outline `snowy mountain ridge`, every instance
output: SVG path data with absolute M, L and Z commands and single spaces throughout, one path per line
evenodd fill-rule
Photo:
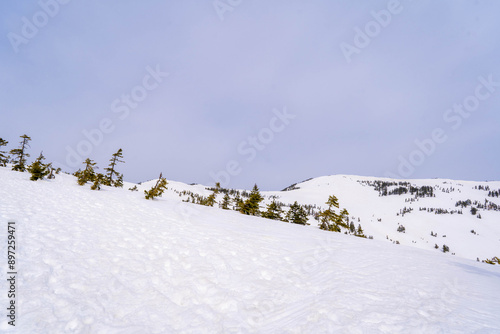
M 500 255 L 500 181 L 483 182 L 471 181 L 458 181 L 447 179 L 397 180 L 388 178 L 368 177 L 349 175 L 335 175 L 310 179 L 288 187 L 289 191 L 265 191 L 261 193 L 265 198 L 260 210 L 265 210 L 266 205 L 275 200 L 287 205 L 295 202 L 316 207 L 315 212 L 326 207 L 325 203 L 330 195 L 335 195 L 339 200 L 341 208 L 346 208 L 350 214 L 350 219 L 356 226 L 361 225 L 367 236 L 371 236 L 375 239 L 431 250 L 441 251 L 444 244 L 450 248 L 450 254 L 474 260 L 485 260 Z M 207 197 L 211 192 L 205 185 L 190 185 L 170 180 L 166 196 L 172 195 L 173 190 L 178 197 L 180 192 L 189 191 Z M 157 181 L 153 180 L 140 185 L 139 190 L 149 188 Z M 311 214 L 309 222 L 313 227 L 317 227 L 318 223 Z M 424 194 L 419 193 L 422 189 L 433 192 Z M 219 194 L 216 201 L 221 202 L 223 195 Z M 399 225 L 404 227 L 404 232 L 398 232 Z M 476 214 L 471 214 L 472 207 L 477 209 Z M 184 200 L 189 196 L 180 196 Z
M 15 300 L 17 307 L 16 327 L 10 326 L 2 313 L 0 332 L 47 333 L 495 333 L 500 331 L 500 268 L 436 251 L 430 251 L 388 243 L 384 238 L 369 240 L 321 230 L 312 226 L 303 226 L 244 215 L 233 211 L 182 202 L 181 189 L 196 190 L 207 195 L 212 193 L 202 185 L 191 186 L 170 180 L 167 191 L 159 200 L 145 201 L 143 192 L 127 191 L 135 184 L 125 184 L 124 189 L 104 187 L 99 191 L 90 191 L 90 185 L 78 186 L 74 176 L 61 174 L 53 180 L 30 181 L 28 173 L 15 172 L 0 167 L 0 252 L 7 254 L 6 222 L 16 223 L 17 294 Z M 361 196 L 368 200 L 387 200 L 370 187 L 343 175 L 308 181 L 295 191 L 265 193 L 268 202 L 275 193 L 283 201 L 301 200 L 311 202 L 320 201 L 334 189 L 342 205 L 364 219 L 363 212 L 355 212 Z M 9 300 L 2 284 L 0 296 L 0 306 L 5 310 Z M 7 262 L 0 261 L 2 276 L 7 272 Z M 151 187 L 150 182 L 137 186 L 142 190 Z M 333 186 L 318 193 L 317 187 Z M 396 210 L 400 206 L 390 200 Z M 363 223 L 366 230 L 370 230 L 368 223 Z

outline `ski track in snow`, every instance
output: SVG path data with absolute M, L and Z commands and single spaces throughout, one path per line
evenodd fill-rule
M 12 172 L 0 167 L 0 192 L 1 252 L 6 255 L 6 221 L 15 221 L 18 241 L 18 318 L 16 330 L 20 333 L 475 333 L 500 333 L 500 268 L 442 254 L 373 240 L 366 240 L 294 225 L 245 216 L 238 213 L 184 203 L 168 197 L 146 202 L 142 193 L 104 187 L 103 191 L 90 191 L 89 186 L 79 187 L 72 176 L 58 175 L 55 180 L 31 182 L 28 174 Z M 2 315 L 1 332 L 12 331 Z M 0 308 L 7 304 L 6 292 L 1 290 Z M 0 267 L 3 276 L 7 272 L 6 261 L 2 260 Z

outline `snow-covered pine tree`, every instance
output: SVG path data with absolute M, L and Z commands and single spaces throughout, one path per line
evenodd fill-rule
M 11 161 L 14 165 L 13 164 L 12 170 L 16 171 L 25 172 L 26 170 L 26 158 L 30 156 L 26 151 L 29 146 L 29 142 L 31 138 L 25 134 L 19 137 L 23 139 L 20 143 L 20 148 L 11 150 L 10 153 L 12 155 L 12 159 Z
M 8 156 L 6 151 L 0 151 L 0 167 L 6 167 L 6 166 L 9 161 L 9 156 Z M 0 148 L 7 145 L 8 143 L 9 142 L 1 138 L 0 139 Z
M 27 168 L 28 172 L 32 173 L 31 174 L 30 180 L 34 181 L 41 180 L 50 173 L 50 169 L 49 169 L 48 165 L 44 164 L 43 161 L 46 158 L 43 156 L 43 152 L 41 152 L 39 157 L 30 165 Z
M 116 171 L 116 167 L 117 163 L 124 163 L 124 161 L 119 159 L 123 159 L 123 152 L 121 148 L 117 151 L 117 152 L 113 154 L 108 167 L 104 169 L 106 172 L 105 179 L 103 184 L 108 185 L 106 186 L 122 187 L 123 185 L 123 174 L 121 174 Z M 116 180 L 113 180 L 114 177 L 116 177 Z

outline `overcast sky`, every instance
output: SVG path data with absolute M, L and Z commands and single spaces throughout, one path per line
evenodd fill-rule
M 71 173 L 82 166 L 78 163 L 90 156 L 104 169 L 112 153 L 122 147 L 126 162 L 121 168 L 127 181 L 138 182 L 156 178 L 161 171 L 167 179 L 211 185 L 217 180 L 230 187 L 249 188 L 256 182 L 263 190 L 277 190 L 311 177 L 335 174 L 413 178 L 446 178 L 472 180 L 499 180 L 500 106 L 500 3 L 496 1 L 425 1 L 235 0 L 137 1 L 27 0 L 0 3 L 2 37 L 0 43 L 0 137 L 10 141 L 8 149 L 14 148 L 24 132 L 32 137 L 31 159 L 43 151 L 47 159 Z

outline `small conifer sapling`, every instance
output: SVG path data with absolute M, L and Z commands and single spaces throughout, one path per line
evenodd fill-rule
M 207 197 L 208 198 L 202 200 L 202 204 L 208 206 L 213 207 L 216 202 L 216 198 L 219 192 L 220 188 L 220 184 L 218 182 L 213 190 L 213 193 Z
M 365 238 L 366 238 L 366 235 L 365 237 L 364 232 L 360 224 L 358 224 L 358 228 L 355 235 L 358 237 Z
M 16 171 L 25 172 L 26 170 L 26 158 L 30 156 L 26 151 L 29 146 L 29 142 L 31 138 L 25 134 L 19 137 L 23 139 L 20 143 L 20 147 L 17 149 L 13 149 L 9 152 L 12 156 L 12 161 L 13 165 L 12 170 Z
M 339 209 L 339 203 L 337 197 L 333 195 L 331 195 L 326 203 L 328 205 L 328 209 L 320 212 L 318 216 L 321 223 L 320 225 L 320 229 L 332 231 L 337 232 L 341 232 L 340 226 L 339 228 L 338 223 L 341 220 L 339 215 L 335 212 L 335 208 Z
M 229 210 L 229 207 L 231 203 L 231 199 L 228 193 L 227 195 L 227 192 L 223 198 L 222 203 L 221 202 L 220 207 L 224 210 Z
M 38 158 L 30 165 L 27 168 L 28 172 L 32 173 L 31 174 L 30 180 L 34 181 L 41 180 L 50 173 L 48 166 L 43 163 L 44 157 L 42 152 Z
M 287 213 L 286 217 L 286 221 L 291 223 L 303 225 L 308 225 L 307 220 L 308 222 L 307 214 L 303 207 L 296 201 L 290 207 L 289 211 Z
M 106 172 L 104 183 L 105 185 L 110 186 L 119 187 L 123 187 L 123 174 L 121 174 L 116 171 L 116 167 L 117 163 L 124 163 L 123 159 L 122 161 L 123 156 L 123 152 L 121 148 L 117 151 L 117 152 L 113 154 L 108 167 L 104 169 Z M 116 180 L 112 179 L 116 176 Z
M 162 173 L 161 172 L 158 180 L 156 184 L 148 191 L 144 190 L 145 196 L 145 198 L 149 200 L 149 199 L 153 200 L 157 197 L 161 197 L 164 192 L 167 188 L 166 185 L 168 184 L 166 179 L 162 177 Z
M 9 161 L 9 156 L 8 156 L 6 151 L 1 151 L 0 149 L 0 167 L 6 167 L 6 166 Z M 7 145 L 8 143 L 9 142 L 1 138 L 0 139 L 0 148 Z
M 91 160 L 92 159 L 87 158 L 84 163 L 85 164 L 85 168 L 83 171 L 79 170 L 73 174 L 77 177 L 77 183 L 82 186 L 86 184 L 88 182 L 94 182 L 96 178 L 97 177 L 94 169 L 96 165 L 96 163 Z
M 266 211 L 262 213 L 262 217 L 269 219 L 276 220 L 283 220 L 282 216 L 283 212 L 283 211 L 280 205 L 274 201 L 267 205 L 267 209 Z
M 261 196 L 258 186 L 255 184 L 252 191 L 251 192 L 248 199 L 246 200 L 240 210 L 240 212 L 247 215 L 251 215 L 256 216 L 260 215 L 260 204 L 263 200 L 262 194 Z
M 95 174 L 95 179 L 94 177 L 93 183 L 91 187 L 91 190 L 100 190 L 102 185 L 106 183 L 106 176 L 100 173 L 96 173 L 98 174 Z

